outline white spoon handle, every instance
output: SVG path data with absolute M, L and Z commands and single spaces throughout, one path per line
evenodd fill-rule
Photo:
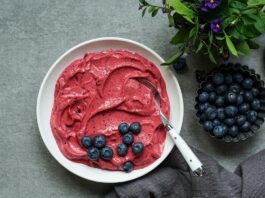
M 176 131 L 174 128 L 172 128 L 168 131 L 175 143 L 177 147 L 181 153 L 187 163 L 192 171 L 193 172 L 198 176 L 202 176 L 204 171 L 202 167 L 202 163 L 200 161 L 194 153 L 183 139 Z

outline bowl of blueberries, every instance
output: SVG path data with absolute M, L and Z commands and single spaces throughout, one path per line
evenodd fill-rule
M 265 96 L 264 81 L 262 81 L 259 75 L 252 69 L 247 66 L 243 66 L 237 63 L 238 64 L 229 63 L 229 64 L 220 66 L 214 69 L 206 75 L 206 77 L 201 81 L 196 99 L 196 103 L 195 107 L 197 111 L 196 115 L 199 119 L 199 122 L 203 127 L 212 137 L 223 140 L 226 142 L 237 142 L 241 140 L 245 140 L 256 132 L 264 121 L 265 109 Z

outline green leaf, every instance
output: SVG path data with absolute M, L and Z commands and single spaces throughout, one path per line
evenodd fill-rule
M 209 58 L 213 63 L 217 64 L 217 62 L 213 55 L 211 51 L 207 52 L 209 53 L 208 56 L 209 54 Z
M 225 39 L 225 37 L 218 36 L 214 37 L 218 40 L 220 40 L 220 41 Z
M 255 41 L 251 40 L 247 40 L 248 45 L 250 49 L 258 49 L 260 47 L 259 44 L 258 45 Z
M 265 0 L 248 0 L 248 6 L 254 6 L 261 5 L 265 5 Z
M 228 17 L 223 20 L 223 24 L 222 25 L 224 30 L 228 25 L 228 24 L 234 21 L 237 17 L 235 16 L 230 16 L 232 17 Z
M 169 27 L 175 26 L 174 17 L 172 15 L 171 16 L 169 12 L 168 14 L 168 21 Z
M 242 40 L 251 39 L 255 38 L 261 34 L 259 29 L 258 31 L 257 28 L 263 28 L 258 26 L 256 27 L 255 28 L 255 24 L 250 25 L 246 25 L 242 22 L 238 22 L 235 27 L 236 31 L 233 28 L 233 31 L 229 31 L 230 35 L 237 39 Z
M 179 57 L 183 54 L 183 52 L 179 50 L 176 54 L 171 57 L 163 63 L 160 65 L 170 65 L 177 61 Z
M 228 35 L 224 32 L 225 36 L 226 42 L 227 45 L 229 50 L 233 55 L 238 56 L 237 51 L 233 43 L 230 39 Z
M 188 37 L 191 38 L 197 34 L 196 29 L 196 27 L 193 27 L 190 31 Z
M 240 14 L 240 10 L 239 10 L 235 8 L 230 8 L 229 10 L 233 15 L 233 13 L 236 14 Z
M 145 13 L 146 13 L 147 7 L 143 9 L 142 13 L 142 17 L 144 17 Z
M 260 17 L 262 16 L 258 16 L 254 14 L 244 14 L 246 15 L 242 15 L 244 16 L 243 19 L 245 25 L 253 25 L 253 23 L 255 28 L 259 33 L 263 33 L 265 28 L 264 27 L 264 22 L 262 18 Z
M 239 1 L 232 1 L 230 5 L 231 7 L 242 10 L 246 8 L 247 6 L 248 5 L 244 3 Z
M 200 50 L 201 52 L 201 50 L 203 47 L 204 46 L 202 41 L 200 41 L 200 42 L 197 49 L 195 53 L 197 54 Z
M 248 13 L 249 14 L 246 14 L 242 15 L 242 18 L 245 25 L 253 24 L 257 21 L 255 15 L 256 17 L 256 15 Z
M 265 24 L 265 12 L 261 12 L 263 13 L 260 13 L 260 18 L 261 16 L 262 22 L 263 20 Z
M 169 6 L 174 8 L 175 12 L 181 15 L 182 16 L 191 23 L 193 24 L 194 23 L 192 19 L 194 18 L 195 14 L 195 12 L 184 4 L 184 3 L 181 2 L 181 0 L 168 0 L 168 4 Z
M 150 13 L 151 13 L 158 7 L 153 6 L 149 6 L 148 11 Z
M 211 45 L 213 41 L 213 35 L 211 30 L 209 33 L 209 41 Z
M 157 7 L 154 11 L 153 9 L 151 16 L 153 17 L 157 15 L 159 8 Z
M 171 40 L 170 43 L 175 45 L 181 43 L 183 43 L 187 38 L 188 34 L 188 30 L 184 29 L 180 29 L 176 34 Z
M 140 3 L 145 4 L 145 0 L 139 0 Z
M 237 51 L 239 55 L 248 55 L 250 53 L 250 49 L 246 41 L 241 41 L 243 42 L 240 42 L 236 45 Z
M 263 33 L 265 29 L 264 24 L 264 22 L 261 17 L 257 17 L 257 19 L 255 20 L 257 20 L 255 24 L 254 25 L 256 29 L 256 30 L 262 34 Z

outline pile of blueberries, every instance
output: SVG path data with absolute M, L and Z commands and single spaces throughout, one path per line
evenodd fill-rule
M 207 82 L 202 85 L 202 90 L 197 98 L 199 111 L 198 115 L 202 124 L 203 122 L 204 129 L 209 132 L 214 136 L 218 138 L 222 138 L 226 135 L 233 137 L 237 136 L 239 132 L 248 132 L 250 129 L 252 124 L 256 121 L 258 113 L 261 107 L 261 103 L 259 99 L 260 92 L 255 83 L 251 77 L 244 76 L 242 72 L 237 72 L 233 74 L 222 72 L 215 72 L 212 77 L 213 78 L 208 78 Z
M 140 133 L 142 128 L 139 122 L 133 122 L 130 126 L 126 123 L 122 123 L 118 126 L 118 130 L 122 136 L 122 143 L 118 144 L 116 148 L 117 154 L 121 157 L 127 156 L 126 155 L 128 151 L 128 147 L 130 146 L 132 147 L 132 151 L 136 156 L 140 156 L 144 150 L 144 146 L 143 143 L 139 142 L 134 142 L 134 138 L 133 134 L 136 135 Z M 98 135 L 93 138 L 89 136 L 84 136 L 81 141 L 83 146 L 88 149 L 88 157 L 92 160 L 99 160 L 99 158 L 103 159 L 104 160 L 110 160 L 113 156 L 113 151 L 111 147 L 107 146 L 106 145 L 106 136 L 102 135 Z M 133 163 L 130 161 L 128 161 L 123 164 L 123 170 L 126 172 L 131 172 L 133 169 Z

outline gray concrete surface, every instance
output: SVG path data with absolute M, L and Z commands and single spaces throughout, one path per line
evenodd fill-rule
M 169 37 L 174 33 L 166 25 L 167 18 L 161 14 L 154 18 L 148 17 L 142 18 L 138 8 L 138 0 L 113 0 L 109 1 L 103 0 L 81 0 L 77 1 L 71 0 L 0 0 L 0 86 L 1 90 L 0 99 L 0 157 L 0 197 L 79 197 L 100 197 L 112 187 L 108 185 L 99 184 L 84 180 L 72 174 L 59 165 L 48 152 L 42 141 L 37 127 L 35 109 L 38 90 L 45 74 L 54 61 L 63 53 L 71 47 L 83 41 L 98 37 L 109 36 L 117 36 L 132 39 L 143 43 L 152 48 L 165 58 L 174 52 L 174 47 L 169 45 Z M 265 147 L 265 124 L 257 135 L 245 142 L 234 144 L 221 143 L 210 138 L 205 134 L 197 122 L 194 109 L 194 98 L 197 85 L 194 76 L 195 69 L 205 67 L 210 64 L 202 62 L 200 57 L 189 60 L 190 68 L 186 74 L 177 76 L 183 91 L 185 106 L 185 116 L 183 125 L 182 134 L 188 143 L 204 151 L 216 159 L 227 168 L 232 171 L 242 160 Z M 257 50 L 248 57 L 232 60 L 250 65 L 264 76 L 264 70 L 262 62 L 262 50 Z M 264 49 L 265 36 L 258 39 Z

